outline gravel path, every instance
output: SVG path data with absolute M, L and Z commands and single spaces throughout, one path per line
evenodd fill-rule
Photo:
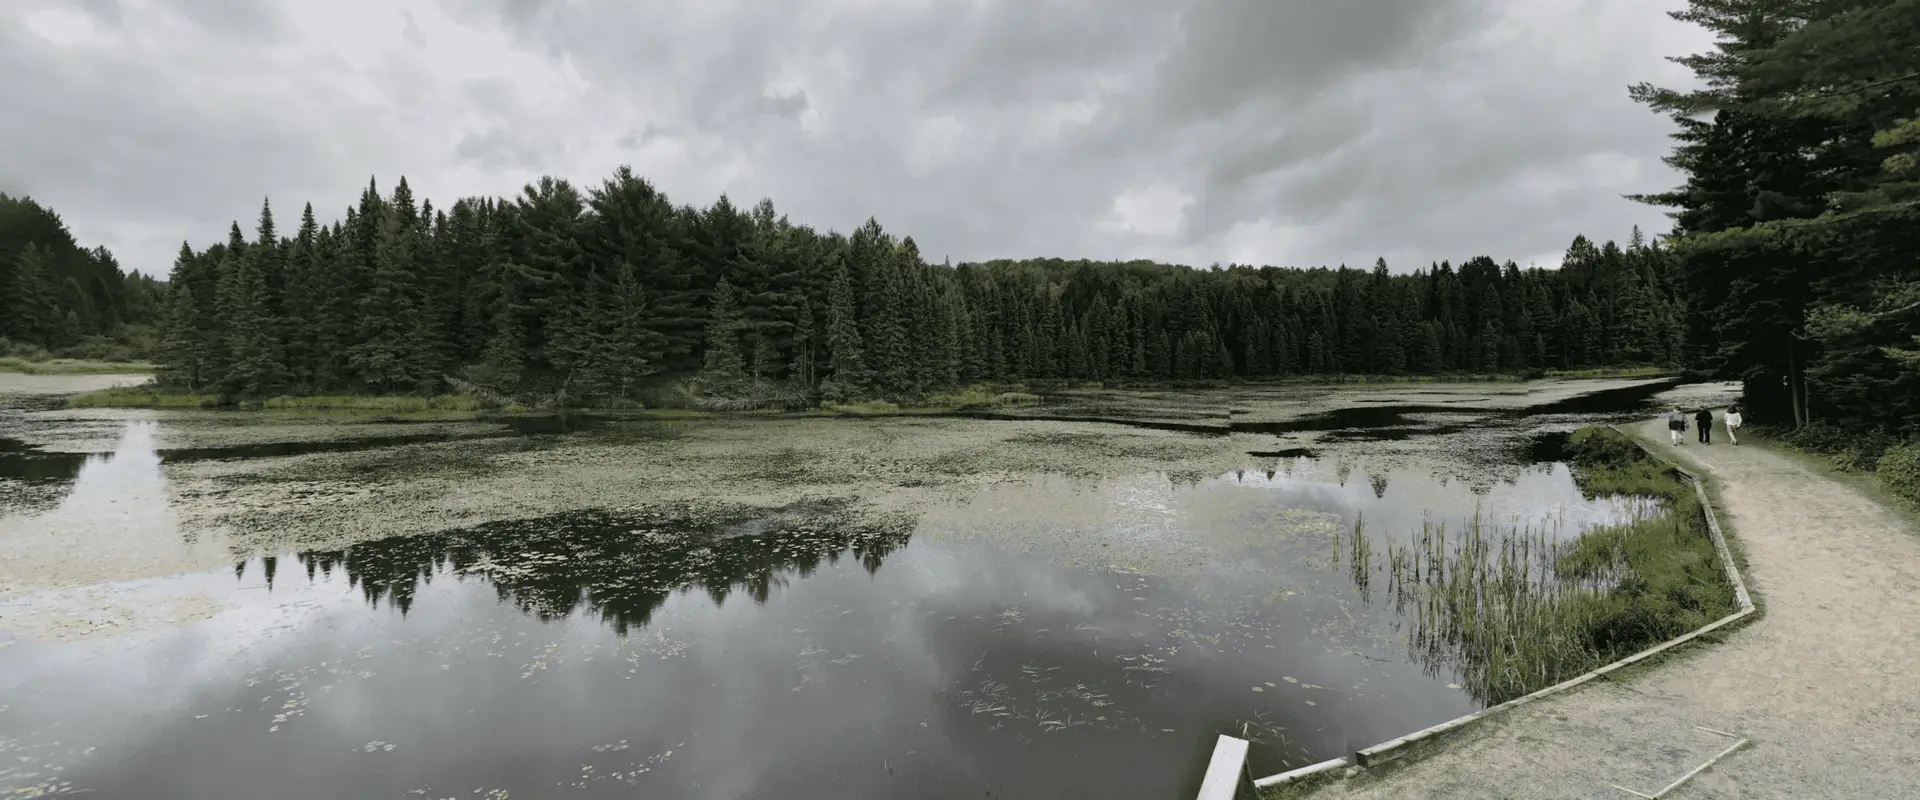
M 1617 680 L 1594 681 L 1563 695 L 1519 708 L 1464 734 L 1425 759 L 1326 786 L 1315 797 L 1601 798 L 1632 799 L 1613 783 L 1650 795 L 1723 749 L 1730 741 L 1695 729 L 1700 726 L 1739 734 L 1752 742 L 1667 796 L 1677 798 L 1920 798 L 1920 627 L 1920 530 L 1860 494 L 1767 447 L 1695 444 L 1690 433 L 1685 446 L 1661 448 L 1704 474 L 1720 494 L 1734 540 L 1749 558 L 1746 577 L 1765 614 L 1718 644 L 1703 645 Z M 1667 438 L 1657 422 L 1639 431 L 1651 442 Z

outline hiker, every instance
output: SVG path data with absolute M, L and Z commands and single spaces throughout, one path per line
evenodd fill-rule
M 1673 446 L 1679 446 L 1682 442 L 1682 435 L 1686 427 L 1686 416 L 1675 406 L 1666 416 Z
M 1727 430 L 1729 440 L 1737 446 L 1738 443 L 1736 433 L 1743 423 L 1743 418 L 1740 406 L 1736 404 L 1726 410 L 1723 417 Z
M 1702 408 L 1695 414 L 1695 422 L 1698 429 L 1698 439 L 1701 444 L 1711 444 L 1711 432 L 1713 425 L 1713 415 L 1711 410 L 1707 408 Z

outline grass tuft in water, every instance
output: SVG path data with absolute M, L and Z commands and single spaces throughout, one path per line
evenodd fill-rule
M 1436 675 L 1457 670 L 1470 694 L 1490 706 L 1548 687 L 1725 616 L 1735 609 L 1732 589 L 1723 574 L 1696 495 L 1682 477 L 1610 428 L 1587 428 L 1574 435 L 1571 445 L 1577 482 L 1589 496 L 1629 496 L 1646 500 L 1631 505 L 1627 521 L 1588 529 L 1575 537 L 1564 537 L 1551 525 L 1493 525 L 1477 513 L 1460 531 L 1429 523 L 1407 544 L 1390 543 L 1387 548 L 1388 598 L 1412 625 L 1407 641 L 1410 654 Z M 1368 591 L 1360 566 L 1369 550 L 1356 543 L 1348 547 L 1357 587 Z

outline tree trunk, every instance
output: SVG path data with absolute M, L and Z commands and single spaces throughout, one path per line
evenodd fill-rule
M 1801 412 L 1799 399 L 1798 378 L 1793 352 L 1796 343 L 1790 334 L 1787 343 L 1787 367 L 1786 380 L 1793 421 L 1793 425 L 1797 430 L 1801 425 Z

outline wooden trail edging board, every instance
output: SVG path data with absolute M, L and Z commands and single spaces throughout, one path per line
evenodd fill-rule
M 1736 565 L 1719 522 L 1699 476 L 1642 444 L 1642 449 L 1688 479 L 1700 501 L 1710 534 L 1725 573 L 1733 587 L 1738 608 L 1734 613 L 1689 632 L 1566 681 L 1492 707 L 1423 729 L 1356 752 L 1351 758 L 1338 758 L 1254 780 L 1256 789 L 1276 786 L 1351 765 L 1364 768 L 1384 763 L 1403 756 L 1416 746 L 1491 716 L 1576 687 L 1602 676 L 1669 650 L 1746 618 L 1755 612 L 1750 594 Z M 1245 773 L 1246 741 L 1222 735 L 1204 781 L 1200 800 L 1214 800 L 1215 796 L 1205 794 L 1205 787 L 1217 785 L 1216 770 L 1220 771 L 1219 780 L 1236 781 Z M 1223 762 L 1222 751 L 1229 739 L 1238 742 L 1239 759 Z M 1617 426 L 1609 426 L 1639 443 L 1638 439 Z M 1218 797 L 1230 798 L 1235 795 L 1227 794 Z

